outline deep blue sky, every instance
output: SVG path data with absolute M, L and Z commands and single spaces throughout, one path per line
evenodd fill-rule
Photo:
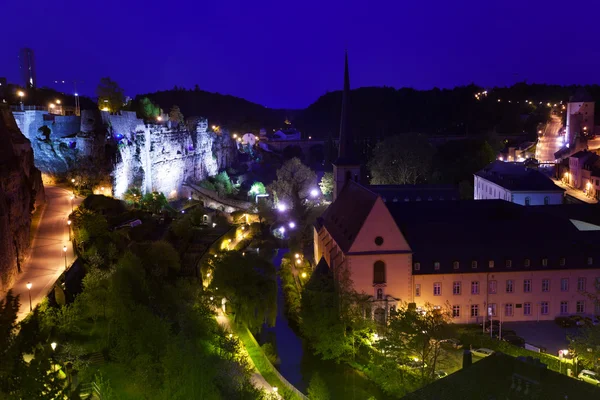
M 530 0 L 414 0 L 366 0 L 240 1 L 218 0 L 159 1 L 118 0 L 86 1 L 76 0 L 0 0 L 3 37 L 0 41 L 0 75 L 18 83 L 18 51 L 20 47 L 32 47 L 36 53 L 38 84 L 51 86 L 55 79 L 86 81 L 80 92 L 93 96 L 99 77 L 108 75 L 120 83 L 128 95 L 180 86 L 192 87 L 197 83 L 201 89 L 236 95 L 271 107 L 292 108 L 306 107 L 327 91 L 342 89 L 343 51 L 348 47 L 352 86 L 408 86 L 420 89 L 461 85 L 473 82 L 485 86 L 508 85 L 518 81 L 565 84 L 597 83 L 600 79 L 600 34 L 597 23 L 600 12 L 600 1 Z

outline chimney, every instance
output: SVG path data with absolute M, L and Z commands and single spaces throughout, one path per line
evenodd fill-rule
M 469 349 L 465 349 L 463 352 L 463 363 L 462 368 L 464 369 L 471 366 L 472 364 L 472 355 L 470 350 Z

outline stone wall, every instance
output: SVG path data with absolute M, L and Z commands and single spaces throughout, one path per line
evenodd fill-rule
M 12 284 L 30 245 L 29 241 L 30 237 L 31 215 L 35 208 L 44 201 L 44 190 L 40 172 L 34 165 L 34 155 L 31 143 L 20 131 L 14 117 L 7 106 L 0 105 L 0 290 L 5 290 Z
M 228 135 L 218 135 L 207 130 L 208 122 L 201 119 L 193 133 L 183 127 L 171 128 L 167 125 L 147 125 L 141 120 L 136 118 L 134 112 L 123 112 L 119 115 L 103 114 L 103 118 L 108 126 L 111 140 L 116 141 L 118 148 L 118 158 L 113 170 L 113 194 L 117 197 L 122 197 L 126 190 L 132 187 L 138 187 L 145 193 L 155 191 L 164 193 L 168 198 L 185 197 L 189 196 L 189 190 L 182 185 L 188 181 L 198 181 L 217 174 L 220 169 L 226 168 L 235 162 L 236 148 L 234 140 Z

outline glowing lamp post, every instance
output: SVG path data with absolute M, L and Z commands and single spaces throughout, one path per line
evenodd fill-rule
M 30 308 L 30 312 L 32 311 L 32 307 L 31 290 L 32 284 L 33 283 L 29 282 L 26 284 L 27 290 L 28 288 L 29 298 Z
M 301 276 L 302 278 L 306 278 L 307 276 L 306 272 L 302 272 Z
M 51 345 L 52 350 L 54 354 L 54 352 L 57 346 L 57 344 L 56 342 L 52 342 Z M 53 367 L 53 371 L 56 371 L 56 367 L 54 361 L 54 355 L 52 355 L 52 361 Z
M 312 189 L 310 192 L 310 196 L 313 198 L 315 198 L 319 195 L 319 191 L 316 189 Z
M 278 203 L 277 206 L 277 210 L 280 212 L 285 212 L 287 210 L 287 206 L 283 203 Z
M 293 222 L 290 222 L 288 225 L 290 229 L 294 229 L 296 226 L 297 225 Z
M 70 220 L 67 221 L 68 229 L 69 237 L 69 241 L 71 241 L 71 232 L 70 228 L 72 221 Z
M 21 110 L 25 109 L 24 108 L 23 98 L 25 95 L 26 94 L 22 91 L 18 91 L 17 94 L 19 96 L 20 100 Z
M 65 264 L 65 271 L 67 268 L 67 246 L 65 245 L 64 244 L 63 249 Z

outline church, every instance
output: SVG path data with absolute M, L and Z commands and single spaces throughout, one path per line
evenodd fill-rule
M 449 309 L 455 323 L 480 323 L 490 317 L 507 321 L 528 321 L 551 320 L 558 316 L 577 315 L 593 317 L 600 314 L 600 305 L 585 294 L 600 291 L 600 215 L 587 205 L 522 206 L 502 200 L 475 201 L 458 199 L 458 193 L 451 187 L 420 185 L 366 185 L 361 182 L 361 166 L 352 150 L 354 142 L 349 124 L 349 100 L 350 89 L 348 60 L 346 56 L 338 157 L 333 165 L 334 185 L 333 202 L 317 220 L 314 229 L 314 260 L 332 269 L 347 268 L 356 290 L 370 295 L 372 316 L 377 322 L 384 323 L 391 311 L 402 303 L 415 303 L 418 309 L 428 303 L 436 307 Z

